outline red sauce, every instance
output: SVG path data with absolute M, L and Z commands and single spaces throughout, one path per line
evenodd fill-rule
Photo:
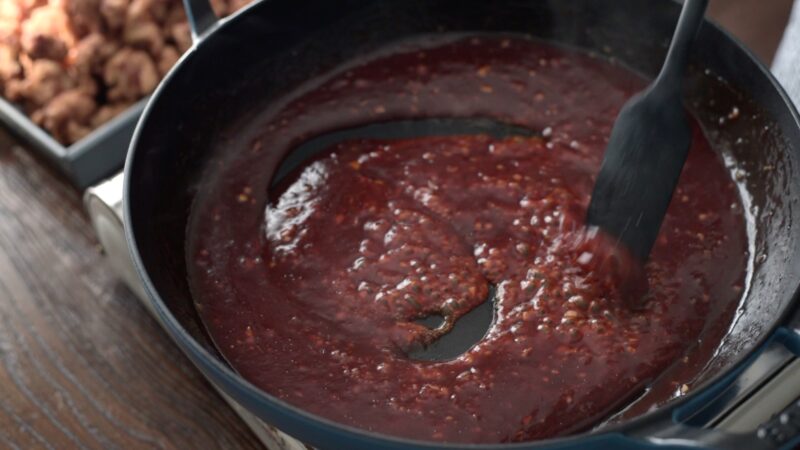
M 610 127 L 619 108 L 644 82 L 626 70 L 586 55 L 524 40 L 484 38 L 402 46 L 329 77 L 286 101 L 282 109 L 266 114 L 252 146 L 220 158 L 219 171 L 198 194 L 189 231 L 190 282 L 200 314 L 219 349 L 237 371 L 265 391 L 313 413 L 368 430 L 417 439 L 456 442 L 505 442 L 544 438 L 586 429 L 619 409 L 691 351 L 709 323 L 728 324 L 740 296 L 747 258 L 744 222 L 736 188 L 720 159 L 697 129 L 682 178 L 645 271 L 650 290 L 642 304 L 623 303 L 618 286 L 596 267 L 599 258 L 616 257 L 610 245 L 586 232 L 582 221 Z M 293 145 L 291 138 L 322 128 L 419 114 L 419 110 L 432 115 L 491 115 L 543 130 L 543 138 L 492 139 L 486 136 L 455 136 L 343 143 L 311 162 L 273 193 L 263 173 L 275 163 L 273 155 Z M 452 320 L 484 301 L 490 284 L 497 285 L 497 319 L 485 339 L 461 357 L 444 363 L 409 360 L 406 350 L 431 338 L 433 332 L 413 321 L 432 312 L 443 312 Z

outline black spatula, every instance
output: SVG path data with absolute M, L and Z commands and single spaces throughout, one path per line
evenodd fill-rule
M 625 104 L 616 120 L 594 188 L 587 216 L 587 223 L 598 227 L 615 237 L 636 257 L 643 262 L 647 259 L 655 240 L 687 156 L 691 141 L 691 131 L 681 99 L 682 81 L 686 67 L 690 45 L 702 21 L 709 0 L 686 0 L 664 64 L 658 77 L 647 89 L 630 100 Z

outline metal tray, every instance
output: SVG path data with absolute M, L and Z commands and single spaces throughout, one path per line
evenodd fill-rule
M 31 121 L 20 108 L 4 99 L 0 98 L 0 121 L 4 124 L 16 135 L 26 141 L 28 147 L 45 157 L 79 189 L 83 189 L 111 175 L 123 166 L 129 143 L 135 127 L 148 99 L 140 100 L 125 111 L 99 127 L 82 139 L 66 147 L 54 139 L 51 135 Z

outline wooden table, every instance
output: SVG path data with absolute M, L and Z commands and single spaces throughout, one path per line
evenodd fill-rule
M 82 207 L 81 195 L 45 164 L 28 153 L 0 127 L 0 449 L 127 449 L 150 448 L 177 449 L 260 449 L 258 441 L 171 341 L 129 290 L 122 285 L 104 263 L 103 256 Z
M 174 345 L 129 290 L 120 283 L 106 265 L 81 204 L 81 195 L 38 159 L 31 156 L 0 127 L 0 448 L 18 449 L 115 449 L 159 448 L 170 449 L 259 449 L 259 442 Z M 777 0 L 765 8 L 759 0 L 713 0 L 709 13 L 750 45 L 765 62 L 771 59 L 792 0 Z

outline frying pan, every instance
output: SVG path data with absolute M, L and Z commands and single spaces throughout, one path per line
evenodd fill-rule
M 186 0 L 196 43 L 159 86 L 145 110 L 132 140 L 125 171 L 124 213 L 127 237 L 136 267 L 152 305 L 167 332 L 216 387 L 258 417 L 306 443 L 321 448 L 372 449 L 453 448 L 457 446 L 401 439 L 351 428 L 305 412 L 259 390 L 235 373 L 215 350 L 196 313 L 188 287 L 184 243 L 190 208 L 218 147 L 235 152 L 257 127 L 247 127 L 283 93 L 318 75 L 395 40 L 424 33 L 465 32 L 520 33 L 606 55 L 649 77 L 659 69 L 680 8 L 669 0 L 509 0 L 489 2 L 480 0 L 261 0 L 226 20 L 216 21 L 206 0 Z M 767 70 L 734 39 L 710 23 L 704 24 L 696 41 L 686 91 L 686 104 L 706 130 L 707 138 L 745 175 L 745 205 L 750 213 L 750 277 L 734 321 L 691 392 L 639 416 L 572 436 L 534 442 L 497 445 L 458 445 L 462 448 L 628 448 L 639 446 L 750 448 L 778 448 L 796 434 L 776 420 L 751 434 L 733 435 L 704 428 L 700 413 L 737 388 L 742 372 L 778 348 L 800 354 L 800 321 L 795 306 L 800 276 L 800 128 L 797 111 Z M 736 105 L 741 118 L 720 127 L 720 119 Z M 276 162 L 291 148 L 278 148 Z

